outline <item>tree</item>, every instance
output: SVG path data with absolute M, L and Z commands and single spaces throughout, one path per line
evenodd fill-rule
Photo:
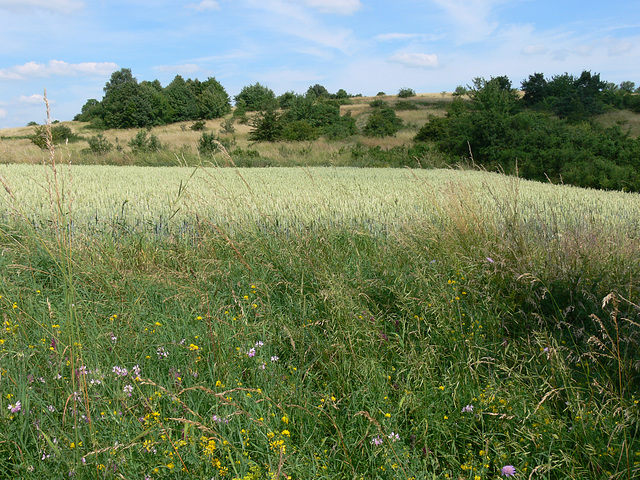
M 172 111 L 171 118 L 173 122 L 192 120 L 198 118 L 199 108 L 197 98 L 192 88 L 189 88 L 186 81 L 179 74 L 174 79 L 164 90 L 166 96 Z
M 529 76 L 529 78 L 521 83 L 521 89 L 524 91 L 523 102 L 526 106 L 532 106 L 542 104 L 549 94 L 549 85 L 543 73 L 535 73 Z
M 253 128 L 249 133 L 249 139 L 252 141 L 267 141 L 272 142 L 277 140 L 281 137 L 282 129 L 282 124 L 278 115 L 275 109 L 268 109 L 263 112 L 254 118 L 251 125 Z
M 275 106 L 277 102 L 274 92 L 269 88 L 258 83 L 243 87 L 240 93 L 234 97 L 237 106 L 238 105 L 243 104 L 245 111 L 253 111 L 266 110 Z
M 206 81 L 201 83 L 201 90 L 197 95 L 199 107 L 198 118 L 205 119 L 211 119 L 223 117 L 231 111 L 231 105 L 229 96 L 222 85 L 214 78 L 209 77 Z
M 307 91 L 307 96 L 311 96 L 313 98 L 328 98 L 330 95 L 327 89 L 323 86 L 319 84 L 315 84 L 315 85 L 309 87 Z
M 370 137 L 382 137 L 394 135 L 399 131 L 403 124 L 402 119 L 396 116 L 395 112 L 391 108 L 385 107 L 377 109 L 370 115 L 364 128 L 363 129 L 363 135 Z
M 401 88 L 398 93 L 398 97 L 401 98 L 407 98 L 411 97 L 416 96 L 416 94 L 414 90 L 410 88 Z

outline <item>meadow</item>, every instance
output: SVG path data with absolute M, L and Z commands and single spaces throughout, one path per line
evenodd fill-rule
M 162 167 L 75 165 L 78 153 L 63 148 L 42 153 L 44 160 L 0 165 L 0 395 L 0 476 L 7 478 L 220 478 L 249 480 L 289 478 L 426 479 L 631 479 L 640 476 L 640 348 L 640 195 L 537 183 L 491 173 L 458 169 L 369 169 L 340 167 L 218 168 L 213 161 L 199 166 Z

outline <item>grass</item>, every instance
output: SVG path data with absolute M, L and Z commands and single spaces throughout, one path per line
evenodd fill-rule
M 638 195 L 537 184 L 480 172 L 347 169 L 262 169 L 69 167 L 51 148 L 44 166 L 2 166 L 0 254 L 0 465 L 6 478 L 264 478 L 497 479 L 513 465 L 516 479 L 632 479 L 640 474 L 638 342 L 640 321 Z

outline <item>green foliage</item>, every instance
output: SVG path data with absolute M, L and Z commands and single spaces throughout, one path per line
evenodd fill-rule
M 469 94 L 471 101 L 454 100 L 449 108 L 447 118 L 431 118 L 420 130 L 414 139 L 418 142 L 433 142 L 440 151 L 456 158 L 472 156 L 474 162 L 488 169 L 494 169 L 513 174 L 518 173 L 525 178 L 540 181 L 564 182 L 584 187 L 640 191 L 640 175 L 638 171 L 640 152 L 640 142 L 631 138 L 618 127 L 603 129 L 589 123 L 575 124 L 569 120 L 558 119 L 537 110 L 534 99 L 545 96 L 545 81 L 541 75 L 530 76 L 527 86 L 531 95 L 521 103 L 505 77 L 490 80 L 476 79 Z M 574 77 L 564 76 L 555 79 L 554 92 L 574 88 Z M 522 112 L 521 104 L 535 106 Z M 588 84 L 593 77 L 584 76 Z
M 400 89 L 397 96 L 400 98 L 407 98 L 411 97 L 416 96 L 416 92 L 411 88 L 409 88 L 403 87 L 405 88 L 400 88 Z
M 327 124 L 322 127 L 322 135 L 331 140 L 342 140 L 357 134 L 358 130 L 356 124 L 356 120 L 351 115 L 349 111 L 348 113 L 340 117 L 334 122 Z
M 179 75 L 164 89 L 158 80 L 138 82 L 129 69 L 124 68 L 113 73 L 104 88 L 104 96 L 101 102 L 91 98 L 85 103 L 80 114 L 75 116 L 75 120 L 92 122 L 93 127 L 120 128 L 140 128 L 166 124 L 181 121 L 219 118 L 230 112 L 230 100 L 222 85 L 211 77 L 204 82 L 190 79 L 186 81 Z
M 378 108 L 370 115 L 364 128 L 363 129 L 363 135 L 370 137 L 378 137 L 393 136 L 402 128 L 403 122 L 401 118 L 397 117 L 394 111 L 390 108 L 386 107 Z
M 132 149 L 133 153 L 151 153 L 159 151 L 162 147 L 157 137 L 153 134 L 149 135 L 149 131 L 144 129 L 137 132 L 136 136 L 129 142 L 129 147 Z
M 28 122 L 26 126 L 38 126 L 38 123 L 34 121 L 29 121 L 31 122 Z
M 398 101 L 394 106 L 393 108 L 398 111 L 417 110 L 418 110 L 418 107 L 415 102 L 409 101 Z
M 262 142 L 266 141 L 271 142 L 278 140 L 281 137 L 283 126 L 277 113 L 274 109 L 269 109 L 256 115 L 251 123 L 252 129 L 249 133 L 249 138 L 251 141 Z
M 245 111 L 259 111 L 274 108 L 277 102 L 274 92 L 269 88 L 258 83 L 256 83 L 251 85 L 243 87 L 240 93 L 234 97 L 237 106 L 242 105 Z
M 388 104 L 386 101 L 379 99 L 375 99 L 369 103 L 369 106 L 373 108 L 378 108 L 388 106 Z
M 307 91 L 307 96 L 316 99 L 325 97 L 326 98 L 330 96 L 330 94 L 328 90 L 323 86 L 319 84 L 315 84 L 315 85 L 309 87 Z
M 604 91 L 606 86 L 605 82 L 601 80 L 599 74 L 593 74 L 589 71 L 583 71 L 579 77 L 575 77 L 567 73 L 555 76 L 548 80 L 540 73 L 535 73 L 522 83 L 522 89 L 525 93 L 523 99 L 524 105 L 552 112 L 561 118 L 565 118 L 574 123 L 583 121 L 595 115 L 603 112 L 605 101 Z
M 283 126 L 280 136 L 281 140 L 294 141 L 311 141 L 317 139 L 320 135 L 320 130 L 312 125 L 307 120 L 295 120 L 297 121 L 286 122 Z
M 47 143 L 48 130 L 50 127 L 52 145 L 58 145 L 67 142 L 76 142 L 80 140 L 80 137 L 76 134 L 67 126 L 63 124 L 57 124 L 49 127 L 45 125 L 35 126 L 34 133 L 30 138 L 31 142 L 43 150 L 48 148 Z
M 219 151 L 220 139 L 212 132 L 203 132 L 198 142 L 197 148 L 200 155 L 205 156 L 212 156 Z
M 195 122 L 189 127 L 192 131 L 201 131 L 205 130 L 206 126 L 206 122 L 201 120 L 199 120 Z
M 93 136 L 88 139 L 89 147 L 89 151 L 94 154 L 99 155 L 104 155 L 110 152 L 114 147 L 114 145 L 106 139 L 102 133 L 98 133 L 96 136 Z

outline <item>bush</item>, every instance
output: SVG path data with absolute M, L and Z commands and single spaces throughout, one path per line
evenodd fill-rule
M 282 131 L 282 124 L 277 113 L 272 109 L 261 113 L 254 118 L 252 124 L 253 129 L 249 133 L 249 139 L 252 141 L 267 141 L 272 142 L 277 140 L 280 138 Z
M 243 87 L 240 93 L 234 97 L 235 101 L 237 105 L 242 105 L 246 111 L 254 111 L 265 110 L 270 108 L 274 108 L 277 104 L 277 100 L 273 91 L 267 87 L 260 84 L 259 82 L 255 84 Z
M 369 106 L 373 108 L 377 108 L 384 107 L 388 105 L 387 102 L 384 101 L 380 99 L 375 99 L 369 103 Z
M 80 140 L 80 137 L 74 133 L 68 126 L 62 124 L 58 124 L 50 127 L 51 131 L 51 139 L 54 145 L 58 145 L 67 141 L 72 143 Z M 34 134 L 30 139 L 32 143 L 33 143 L 42 149 L 47 149 L 47 128 L 46 124 L 41 126 L 36 126 L 34 130 Z
M 101 132 L 97 136 L 93 136 L 88 139 L 89 147 L 89 151 L 97 155 L 102 155 L 106 154 L 111 151 L 115 146 L 107 140 Z
M 363 135 L 370 137 L 382 137 L 395 135 L 401 128 L 403 124 L 402 119 L 398 118 L 393 110 L 387 107 L 383 107 L 371 114 L 363 130 Z
M 151 153 L 159 151 L 161 148 L 161 144 L 156 136 L 152 134 L 148 137 L 149 131 L 147 130 L 140 130 L 132 140 L 128 144 L 134 153 Z
M 194 122 L 189 128 L 193 131 L 201 131 L 205 130 L 206 124 L 206 122 L 201 120 Z
M 394 109 L 398 111 L 414 110 L 418 110 L 418 106 L 413 102 L 409 101 L 399 101 L 394 105 Z
M 305 120 L 301 120 L 297 121 L 291 122 L 285 124 L 282 129 L 281 137 L 283 140 L 294 141 L 304 141 L 308 140 L 311 141 L 316 139 L 320 136 L 320 132 L 318 128 L 314 127 Z
M 416 96 L 416 94 L 414 90 L 410 88 L 401 88 L 398 93 L 398 97 L 401 98 L 406 98 Z
M 218 144 L 219 140 L 216 135 L 212 132 L 210 133 L 204 132 L 198 141 L 197 149 L 201 156 L 213 156 L 219 148 Z

